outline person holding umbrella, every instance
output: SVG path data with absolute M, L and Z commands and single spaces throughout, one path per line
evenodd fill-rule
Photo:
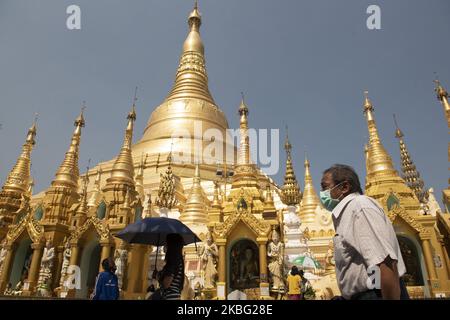
M 165 259 L 166 263 L 160 273 L 161 300 L 180 300 L 182 291 L 184 286 L 184 262 L 182 250 L 184 245 L 183 238 L 178 234 L 172 233 L 174 234 L 168 234 L 166 240 L 166 254 Z
M 155 264 L 155 269 L 152 276 L 159 279 L 160 288 L 153 293 L 150 298 L 152 300 L 180 300 L 182 291 L 184 286 L 184 262 L 182 250 L 184 245 L 201 242 L 197 235 L 179 220 L 165 217 L 153 217 L 143 219 L 129 225 L 119 232 L 116 236 L 130 243 L 137 243 L 157 246 Z M 161 246 L 166 246 L 166 264 L 161 272 L 157 272 L 156 265 L 158 254 L 158 248 Z

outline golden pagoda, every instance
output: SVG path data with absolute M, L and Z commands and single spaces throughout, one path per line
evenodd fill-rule
M 196 287 L 207 299 L 225 299 L 237 292 L 245 293 L 248 299 L 271 299 L 284 297 L 286 254 L 299 255 L 303 249 L 324 267 L 313 271 L 320 280 L 312 282 L 320 297 L 329 298 L 339 294 L 333 272 L 331 240 L 334 234 L 330 213 L 321 207 L 312 179 L 309 160 L 305 158 L 304 191 L 302 195 L 294 170 L 291 145 L 287 136 L 285 146 L 287 155 L 284 182 L 281 188 L 251 160 L 249 122 L 250 109 L 243 97 L 238 108 L 239 122 L 239 147 L 235 147 L 229 136 L 227 119 L 209 91 L 204 46 L 200 34 L 202 20 L 197 3 L 187 19 L 188 27 L 173 85 L 166 98 L 151 114 L 142 136 L 133 143 L 134 127 L 136 119 L 135 98 L 127 115 L 124 136 L 118 155 L 89 169 L 80 176 L 78 165 L 81 131 L 85 123 L 83 111 L 76 120 L 69 148 L 50 186 L 42 192 L 32 195 L 32 182 L 30 176 L 30 158 L 36 132 L 35 124 L 30 128 L 20 156 L 5 182 L 0 195 L 0 238 L 2 259 L 0 266 L 0 296 L 9 283 L 14 287 L 22 285 L 20 295 L 89 299 L 103 259 L 113 256 L 120 268 L 120 299 L 144 299 L 154 267 L 162 265 L 163 254 L 156 258 L 154 247 L 126 243 L 114 236 L 126 226 L 143 218 L 162 216 L 182 220 L 196 232 L 202 242 L 184 247 L 186 283 L 182 297 L 192 298 L 191 291 Z M 366 149 L 366 193 L 380 202 L 393 222 L 407 262 L 409 290 L 417 297 L 449 294 L 449 262 L 444 239 L 435 222 L 447 220 L 421 212 L 418 196 L 398 174 L 378 135 L 371 103 L 366 95 L 364 108 L 368 123 L 370 142 Z M 208 281 L 213 287 L 202 287 L 207 276 L 203 253 L 212 241 L 218 251 L 214 262 L 216 278 Z M 68 266 L 80 271 L 79 283 L 71 286 Z M 411 169 L 413 165 L 405 146 L 401 148 L 406 168 Z M 446 92 L 439 85 L 438 96 L 444 106 L 448 105 Z M 217 137 L 208 136 L 211 130 L 221 134 Z M 40 263 L 51 258 L 51 264 Z
M 374 109 L 366 90 L 363 108 L 367 122 L 369 134 L 369 142 L 367 154 L 367 161 L 366 184 L 365 193 L 379 202 L 394 226 L 406 266 L 405 282 L 411 295 L 415 297 L 431 296 L 436 297 L 444 295 L 448 297 L 450 288 L 448 256 L 443 244 L 441 235 L 436 228 L 436 217 L 425 213 L 421 211 L 420 203 L 415 193 L 399 175 L 395 169 L 391 158 L 383 146 L 379 136 L 374 116 Z

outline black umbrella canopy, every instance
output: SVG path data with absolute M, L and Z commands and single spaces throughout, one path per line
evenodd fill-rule
M 135 243 L 162 246 L 166 244 L 166 238 L 168 234 L 179 234 L 184 239 L 184 245 L 187 245 L 191 243 L 201 242 L 197 235 L 188 227 L 179 220 L 165 217 L 152 217 L 150 218 L 146 218 L 129 225 L 118 233 L 117 233 L 116 237 L 124 240 L 129 243 Z

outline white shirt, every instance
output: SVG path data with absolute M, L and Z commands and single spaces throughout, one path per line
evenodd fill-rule
M 380 264 L 389 256 L 392 260 L 397 260 L 397 265 L 399 276 L 402 276 L 406 270 L 396 235 L 391 222 L 379 204 L 372 198 L 357 193 L 353 193 L 346 196 L 335 208 L 332 212 L 334 225 L 336 232 L 333 240 L 334 244 L 334 252 L 337 282 L 343 297 L 349 299 L 355 294 L 369 290 L 367 283 L 369 278 L 367 268 Z

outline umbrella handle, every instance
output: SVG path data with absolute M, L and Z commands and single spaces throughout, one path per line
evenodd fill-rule
M 159 232 L 158 237 L 157 248 L 155 262 L 154 273 L 156 276 L 157 270 L 157 263 L 159 248 L 160 238 L 160 234 Z

